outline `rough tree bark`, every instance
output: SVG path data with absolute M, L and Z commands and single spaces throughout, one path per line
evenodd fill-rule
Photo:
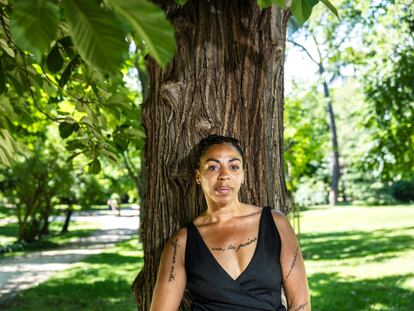
M 177 7 L 173 1 L 161 1 L 161 6 L 176 29 L 177 52 L 171 64 L 163 71 L 151 58 L 147 60 L 150 84 L 149 95 L 143 107 L 142 122 L 147 134 L 145 153 L 146 194 L 144 204 L 145 216 L 142 222 L 142 238 L 144 246 L 144 266 L 134 282 L 133 289 L 140 310 L 148 310 L 160 258 L 165 241 L 177 230 L 205 209 L 205 203 L 201 191 L 195 186 L 193 169 L 194 147 L 201 138 L 213 133 L 233 136 L 241 140 L 245 148 L 247 167 L 246 182 L 241 191 L 241 200 L 261 206 L 266 205 L 277 207 L 286 212 L 290 209 L 291 203 L 286 190 L 283 165 L 283 92 L 285 36 L 289 13 L 274 7 L 261 11 L 254 0 L 246 1 L 237 0 L 221 1 L 190 0 L 184 7 Z

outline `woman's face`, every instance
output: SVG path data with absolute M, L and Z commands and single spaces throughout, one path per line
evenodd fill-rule
M 196 182 L 200 184 L 208 202 L 214 202 L 221 205 L 226 204 L 234 200 L 238 200 L 238 193 L 244 178 L 244 174 L 242 158 L 239 152 L 230 144 L 223 143 L 211 146 L 200 159 L 200 165 L 196 172 Z

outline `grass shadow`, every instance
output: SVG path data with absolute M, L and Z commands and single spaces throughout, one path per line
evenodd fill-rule
M 325 311 L 372 310 L 388 310 L 400 311 L 411 310 L 414 305 L 414 292 L 400 286 L 403 282 L 414 277 L 414 273 L 403 275 L 395 275 L 372 279 L 355 280 L 341 278 L 337 273 L 318 273 L 309 277 L 309 282 L 312 294 L 312 310 L 319 311 Z
M 35 287 L 24 291 L 7 300 L 0 302 L 0 310 L 21 311 L 37 310 L 48 311 L 57 310 L 61 311 L 84 310 L 104 311 L 121 310 L 133 310 L 137 309 L 131 290 L 131 286 L 133 279 L 138 273 L 143 264 L 143 257 L 137 252 L 138 247 L 133 240 L 123 242 L 116 246 L 109 252 L 91 256 L 83 259 L 74 268 L 65 271 L 50 280 Z M 137 254 L 136 257 L 130 254 Z
M 336 260 L 367 257 L 372 255 L 376 256 L 375 261 L 380 261 L 394 257 L 396 253 L 405 251 L 411 248 L 414 243 L 414 235 L 408 231 L 413 230 L 414 227 L 398 228 L 399 235 L 395 235 L 396 229 L 383 229 L 370 232 L 364 231 L 345 231 L 325 233 L 307 233 L 301 234 L 300 238 L 302 251 L 305 259 L 310 260 Z M 408 234 L 403 234 L 405 230 Z
M 78 229 L 74 229 L 68 232 L 61 234 L 60 229 L 56 229 L 60 224 L 54 225 L 51 229 L 49 234 L 43 237 L 43 239 L 34 241 L 29 243 L 22 241 L 17 241 L 18 229 L 18 224 L 12 223 L 0 227 L 0 236 L 9 237 L 16 237 L 16 241 L 2 245 L 0 243 L 0 259 L 2 254 L 9 253 L 25 251 L 33 251 L 53 249 L 61 246 L 69 242 L 73 238 L 80 238 L 89 236 L 97 230 L 92 228 Z

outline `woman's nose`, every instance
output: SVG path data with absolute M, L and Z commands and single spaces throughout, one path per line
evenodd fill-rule
M 227 169 L 223 169 L 220 171 L 220 175 L 217 177 L 221 180 L 230 178 L 229 177 L 228 171 Z

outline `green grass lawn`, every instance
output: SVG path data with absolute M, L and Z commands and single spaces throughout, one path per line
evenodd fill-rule
M 414 310 L 414 206 L 403 206 L 365 207 L 340 207 L 311 209 L 301 213 L 301 244 L 307 270 L 311 290 L 313 310 Z
M 0 206 L 0 219 L 4 219 L 9 217 L 13 217 L 15 214 L 15 212 L 13 208 L 3 207 L 5 206 Z
M 0 310 L 27 311 L 37 310 L 42 311 L 75 311 L 79 310 L 110 311 L 119 311 L 137 310 L 130 287 L 143 264 L 142 258 L 143 254 L 141 246 L 136 239 L 123 242 L 101 254 L 88 257 L 81 262 L 77 263 L 73 268 L 58 273 L 50 280 L 38 286 L 20 293 L 11 300 L 0 303 Z
M 0 226 L 0 258 L 6 256 L 15 256 L 22 255 L 26 251 L 31 251 L 56 248 L 65 244 L 79 237 L 83 237 L 91 235 L 91 234 L 100 227 L 92 222 L 84 222 L 72 221 L 69 226 L 69 232 L 60 235 L 60 231 L 63 225 L 63 222 L 51 222 L 49 229 L 49 235 L 43 237 L 42 240 L 29 243 L 17 242 L 18 228 L 18 223 L 8 223 L 10 224 Z
M 344 206 L 333 208 L 319 208 L 301 212 L 301 244 L 308 274 L 312 298 L 312 311 L 384 310 L 414 310 L 414 205 L 409 206 L 367 207 Z M 121 244 L 100 255 L 92 256 L 79 263 L 73 268 L 59 273 L 52 279 L 32 289 L 25 291 L 5 305 L 0 305 L 0 310 L 40 310 L 44 311 L 59 310 L 137 310 L 131 294 L 130 286 L 142 265 L 142 250 L 137 241 L 129 241 Z

